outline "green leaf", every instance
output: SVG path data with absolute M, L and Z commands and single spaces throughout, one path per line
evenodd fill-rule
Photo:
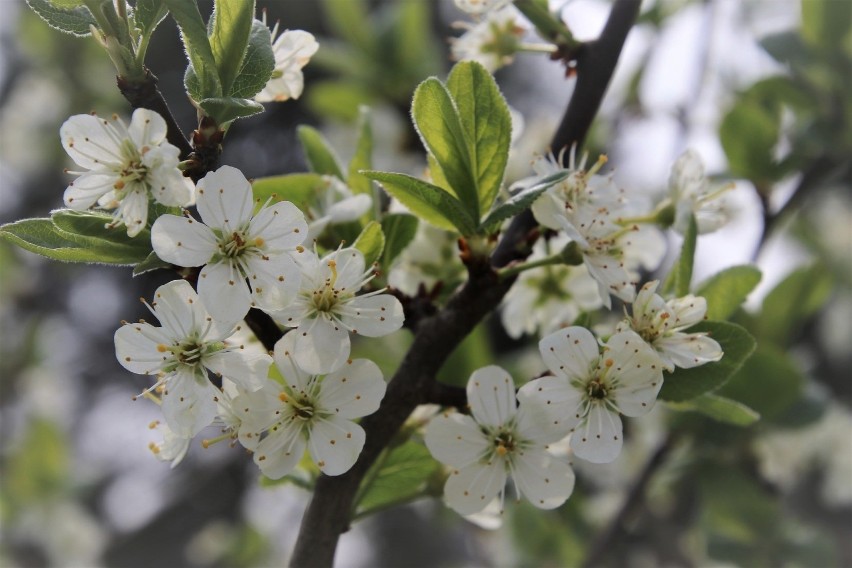
M 165 18 L 168 14 L 168 10 L 163 0 L 136 0 L 133 15 L 135 25 L 141 30 L 143 36 L 150 36 L 155 29 Z
M 366 0 L 323 0 L 323 10 L 328 23 L 337 36 L 344 39 L 353 46 L 358 48 L 362 51 L 371 54 L 376 51 L 375 30 L 369 15 Z
M 742 403 L 714 394 L 708 393 L 686 402 L 667 404 L 672 408 L 681 411 L 695 411 L 721 422 L 744 427 L 749 426 L 760 419 L 760 414 Z
M 693 269 L 695 252 L 697 239 L 697 227 L 694 215 L 691 215 L 689 223 L 684 238 L 680 255 L 663 286 L 662 291 L 680 297 L 687 295 L 689 292 Z
M 372 159 L 373 141 L 372 130 L 370 120 L 370 111 L 368 107 L 359 108 L 358 137 L 355 153 L 348 166 L 348 173 L 347 184 L 354 193 L 365 193 L 372 196 L 372 182 L 367 178 L 358 172 L 362 170 L 370 170 L 372 167 Z
M 274 53 L 272 49 L 272 40 L 269 28 L 259 20 L 253 20 L 245 56 L 231 88 L 231 97 L 250 99 L 259 93 L 265 86 L 271 77 L 275 67 Z
M 819 264 L 795 270 L 783 280 L 765 297 L 756 330 L 759 338 L 785 346 L 792 335 L 800 330 L 801 324 L 820 309 L 830 297 L 833 287 L 833 279 L 830 270 Z
M 309 167 L 313 173 L 337 176 L 341 181 L 345 180 L 340 162 L 334 151 L 319 131 L 312 127 L 303 125 L 298 127 L 297 132 L 308 162 Z
M 751 97 L 743 96 L 724 117 L 719 129 L 720 140 L 728 160 L 730 172 L 735 176 L 742 177 L 760 183 L 765 183 L 776 178 L 776 171 L 774 152 L 779 136 L 779 124 L 780 116 Z
M 507 200 L 493 209 L 482 222 L 480 226 L 480 232 L 489 233 L 497 231 L 501 222 L 529 208 L 542 193 L 552 186 L 562 181 L 570 175 L 570 170 L 564 170 L 537 180 L 530 185 L 521 189 Z
M 362 517 L 378 510 L 414 499 L 423 494 L 430 476 L 440 467 L 431 455 L 426 447 L 413 441 L 408 441 L 390 451 L 386 458 L 377 462 L 365 477 L 366 485 L 362 486 L 362 493 L 357 502 L 356 516 Z
M 448 78 L 446 86 L 454 101 L 465 132 L 479 200 L 479 211 L 486 211 L 491 208 L 501 187 L 508 158 L 511 139 L 512 124 L 508 106 L 491 74 L 480 63 L 473 61 L 463 61 L 454 66 Z
M 78 234 L 60 229 L 51 219 L 41 218 L 23 220 L 0 226 L 0 237 L 26 250 L 54 260 L 98 264 L 133 265 L 145 259 L 150 252 L 150 236 L 146 241 L 144 234 L 139 236 L 139 244 L 130 245 L 108 239 Z M 124 227 L 115 227 L 115 240 L 120 240 L 122 234 L 127 238 Z
M 381 225 L 375 221 L 370 221 L 364 228 L 353 244 L 353 246 L 363 254 L 365 259 L 365 265 L 370 266 L 377 262 L 381 255 L 385 246 L 385 237 Z
M 284 200 L 292 202 L 301 208 L 310 201 L 314 194 L 324 188 L 326 182 L 320 174 L 310 173 L 296 173 L 255 179 L 252 185 L 255 199 L 262 203 L 271 198 L 275 202 Z
M 381 222 L 383 232 L 385 236 L 385 244 L 384 253 L 382 261 L 386 271 L 391 265 L 395 259 L 410 243 L 414 238 L 416 234 L 419 222 L 416 216 L 402 213 L 403 214 L 390 214 L 385 216 Z
M 206 98 L 200 101 L 199 105 L 207 115 L 215 119 L 220 127 L 225 125 L 237 119 L 254 115 L 263 112 L 264 108 L 261 104 L 249 99 L 243 99 L 231 97 L 219 97 L 215 98 Z
M 707 300 L 708 307 L 706 317 L 712 320 L 726 320 L 736 311 L 761 280 L 761 272 L 753 266 L 745 265 L 728 268 L 716 274 L 701 284 L 698 288 L 696 295 L 703 297 Z
M 195 1 L 179 0 L 164 0 L 173 18 L 179 26 L 186 52 L 190 62 L 190 66 L 185 77 L 185 84 L 193 99 L 197 101 L 209 98 L 217 98 L 223 95 L 222 86 L 219 80 L 215 58 L 207 34 L 207 29 L 202 18 Z
M 841 0 L 802 0 L 801 5 L 802 24 L 801 22 L 802 37 L 809 43 L 829 51 L 835 51 L 842 45 L 852 31 L 852 3 Z
M 90 26 L 95 25 L 96 27 L 96 22 L 90 11 L 84 7 L 78 7 L 70 9 L 66 9 L 56 6 L 48 0 L 26 0 L 29 7 L 44 21 L 51 27 L 60 31 L 79 37 L 90 36 Z
M 412 103 L 412 116 L 417 130 L 425 147 L 434 157 L 446 179 L 461 203 L 468 216 L 478 221 L 480 215 L 479 198 L 469 149 L 472 143 L 468 141 L 454 102 L 448 90 L 438 79 L 432 77 L 422 82 L 416 89 Z
M 364 86 L 346 81 L 327 80 L 313 83 L 307 93 L 307 103 L 311 111 L 316 115 L 339 120 L 349 123 L 356 121 L 359 115 L 359 107 L 371 104 L 375 98 L 371 91 Z
M 255 8 L 255 0 L 215 0 L 212 18 L 212 32 L 209 37 L 210 46 L 214 57 L 223 94 L 231 94 L 233 83 L 241 68 L 248 44 L 254 18 Z
M 161 269 L 171 268 L 171 264 L 159 258 L 153 250 L 146 259 L 136 265 L 133 270 L 132 275 L 137 276 L 154 270 Z
M 727 322 L 705 321 L 690 328 L 687 332 L 708 332 L 712 338 L 719 343 L 724 353 L 723 357 L 720 361 L 708 363 L 691 369 L 676 368 L 674 372 L 665 376 L 665 380 L 659 395 L 659 399 L 674 402 L 681 402 L 690 400 L 716 389 L 728 381 L 731 376 L 739 370 L 755 349 L 756 343 L 753 337 L 741 326 Z
M 407 175 L 394 173 L 373 171 L 363 171 L 364 176 L 382 183 L 385 190 L 398 200 L 416 215 L 441 229 L 452 230 L 456 229 L 466 237 L 475 233 L 476 223 L 458 200 L 442 189 L 429 183 Z

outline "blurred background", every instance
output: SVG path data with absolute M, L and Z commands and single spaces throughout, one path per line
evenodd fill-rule
M 460 518 L 435 499 L 421 499 L 356 522 L 336 553 L 339 567 L 402 566 L 576 566 L 591 554 L 596 566 L 852 566 L 852 291 L 852 127 L 852 15 L 845 0 L 645 0 L 586 148 L 593 154 L 606 152 L 620 186 L 655 199 L 666 192 L 670 166 L 686 147 L 697 150 L 715 179 L 737 184 L 727 197 L 732 219 L 723 229 L 699 239 L 694 280 L 700 282 L 724 267 L 756 262 L 764 276 L 736 320 L 756 336 L 761 347 L 722 391 L 761 412 L 762 420 L 744 429 L 658 406 L 649 416 L 629 421 L 626 449 L 615 463 L 603 466 L 575 463 L 579 486 L 559 511 L 541 512 L 523 504 L 508 506 L 500 527 L 488 529 Z M 1 566 L 230 567 L 279 566 L 285 564 L 310 494 L 292 484 L 260 485 L 258 471 L 245 451 L 219 443 L 205 450 L 195 443 L 177 469 L 155 459 L 147 446 L 163 436 L 147 426 L 160 415 L 155 405 L 130 398 L 148 386 L 144 378 L 124 371 L 115 360 L 112 336 L 120 321 L 145 317 L 139 301 L 172 276 L 153 272 L 134 279 L 126 269 L 55 263 L 0 242 L 0 515 Z M 321 50 L 307 67 L 304 97 L 268 107 L 264 114 L 234 123 L 220 163 L 236 166 L 252 177 L 306 170 L 294 129 L 298 124 L 316 124 L 345 159 L 352 156 L 358 105 L 372 106 L 376 169 L 419 172 L 426 163 L 407 118 L 410 96 L 418 82 L 430 75 L 444 76 L 451 64 L 447 38 L 461 33 L 449 24 L 466 18 L 449 0 L 367 1 L 366 30 L 341 17 L 333 1 L 257 0 L 284 29 L 306 29 L 318 37 Z M 95 42 L 52 31 L 19 0 L 0 3 L 0 223 L 41 216 L 61 206 L 70 162 L 59 144 L 59 127 L 70 115 L 92 111 L 129 116 L 109 61 Z M 531 155 L 544 152 L 574 87 L 561 65 L 541 55 L 523 54 L 495 76 L 524 125 L 514 147 L 508 182 L 528 176 Z M 536 352 L 533 339 L 510 341 L 494 317 L 461 346 L 451 363 L 456 381 L 465 381 L 471 369 L 493 361 L 524 374 Z M 195 113 L 181 88 L 186 61 L 174 24 L 168 18 L 154 35 L 147 62 L 186 133 L 195 128 Z M 603 0 L 551 2 L 580 40 L 598 36 L 611 6 Z M 382 367 L 392 369 L 404 345 L 384 351 Z M 671 238 L 672 257 L 680 242 Z

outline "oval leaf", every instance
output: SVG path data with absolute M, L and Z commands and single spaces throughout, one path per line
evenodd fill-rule
M 90 26 L 97 24 L 90 11 L 84 7 L 80 7 L 65 9 L 56 6 L 48 0 L 27 0 L 27 3 L 32 10 L 51 27 L 60 31 L 79 37 L 83 37 L 91 35 Z
M 230 94 L 235 79 L 241 67 L 247 48 L 254 18 L 255 8 L 255 0 L 215 0 L 212 18 L 212 29 L 209 39 L 217 70 L 223 94 Z
M 374 221 L 370 221 L 352 245 L 363 254 L 365 259 L 365 265 L 370 266 L 379 260 L 385 245 L 385 237 L 383 233 L 381 225 Z
M 705 317 L 712 320 L 727 320 L 746 299 L 749 293 L 754 290 L 761 278 L 761 272 L 753 266 L 736 266 L 724 270 L 714 275 L 699 286 L 696 295 L 704 297 L 707 301 L 708 310 Z
M 695 411 L 721 422 L 744 427 L 749 426 L 760 419 L 760 414 L 746 405 L 731 399 L 708 393 L 686 402 L 678 403 L 669 403 L 668 406 L 678 411 Z
M 269 28 L 259 20 L 253 20 L 252 26 L 245 55 L 237 75 L 234 80 L 230 93 L 232 97 L 250 99 L 262 90 L 269 80 L 274 70 L 275 62 L 272 46 L 272 40 Z
M 419 223 L 417 217 L 407 214 L 389 214 L 384 217 L 381 222 L 383 232 L 385 236 L 385 241 L 384 255 L 382 260 L 386 271 L 395 259 L 408 245 L 415 237 Z

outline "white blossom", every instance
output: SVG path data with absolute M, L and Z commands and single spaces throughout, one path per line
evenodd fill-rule
M 500 367 L 488 366 L 473 372 L 467 386 L 468 401 L 471 409 L 471 416 L 450 410 L 433 419 L 425 430 L 425 443 L 435 458 L 453 468 L 444 488 L 444 496 L 448 505 L 462 515 L 470 515 L 484 510 L 498 494 L 502 502 L 507 477 L 512 477 L 518 499 L 523 496 L 538 508 L 549 509 L 561 506 L 573 491 L 574 475 L 569 465 L 548 453 L 546 444 L 560 440 L 568 431 L 559 418 L 553 418 L 540 411 L 536 402 L 517 406 L 513 382 L 508 373 Z
M 518 13 L 513 7 L 507 7 L 502 9 L 490 11 L 478 22 L 474 24 L 461 22 L 455 25 L 466 30 L 460 37 L 451 39 L 451 50 L 453 58 L 458 61 L 469 60 L 477 61 L 491 72 L 511 63 L 519 48 L 519 40 L 526 32 Z
M 705 332 L 686 333 L 682 331 L 704 320 L 708 304 L 704 298 L 691 295 L 667 301 L 655 293 L 660 282 L 654 281 L 644 284 L 632 306 L 632 316 L 619 324 L 618 331 L 631 329 L 637 333 L 656 350 L 666 369 L 671 373 L 675 367 L 691 368 L 713 361 L 718 361 L 723 355 L 720 345 Z
M 155 112 L 145 109 L 136 109 L 133 114 L 129 126 L 115 115 L 109 120 L 93 115 L 76 115 L 69 118 L 59 129 L 63 147 L 76 164 L 89 171 L 68 172 L 79 176 L 65 189 L 64 200 L 66 206 L 76 210 L 85 210 L 95 206 L 107 210 L 114 210 L 115 221 L 111 225 L 126 224 L 128 236 L 134 237 L 146 227 L 150 197 L 167 206 L 188 206 L 194 201 L 193 184 L 178 168 L 180 150 L 166 141 L 167 127 L 163 118 Z
M 295 359 L 296 335 L 290 331 L 275 346 L 274 360 L 283 378 L 283 383 L 268 380 L 258 392 L 245 392 L 236 397 L 232 405 L 240 419 L 239 438 L 242 444 L 254 452 L 254 461 L 268 478 L 278 479 L 289 473 L 298 463 L 307 448 L 313 460 L 324 474 L 339 475 L 349 470 L 358 458 L 365 441 L 365 431 L 352 420 L 374 413 L 378 408 L 387 387 L 376 363 L 366 359 L 347 360 L 342 367 L 323 377 L 305 372 Z
M 348 359 L 350 352 L 350 333 L 371 337 L 380 337 L 398 330 L 402 325 L 404 317 L 402 306 L 396 298 L 379 290 L 356 296 L 357 292 L 374 277 L 372 269 L 365 269 L 365 260 L 361 252 L 353 248 L 337 250 L 321 258 L 306 252 L 303 257 L 301 287 L 291 305 L 284 309 L 268 313 L 281 325 L 295 328 L 295 358 L 300 367 L 310 373 L 321 374 L 333 371 Z
M 168 426 L 156 421 L 149 426 L 150 429 L 162 431 L 163 439 L 160 443 L 152 442 L 148 444 L 148 448 L 158 460 L 171 463 L 172 468 L 176 467 L 184 458 L 188 451 L 191 440 L 191 437 L 180 436 L 174 433 Z
M 521 387 L 518 398 L 523 402 L 536 401 L 544 413 L 555 420 L 561 420 L 573 429 L 570 444 L 576 456 L 595 463 L 607 463 L 613 461 L 620 453 L 623 441 L 620 414 L 632 417 L 643 415 L 651 409 L 663 382 L 662 367 L 654 350 L 633 331 L 623 331 L 612 336 L 601 352 L 598 343 L 590 331 L 581 327 L 570 327 L 554 333 L 542 339 L 538 346 L 545 363 L 555 376 L 542 378 Z
M 256 215 L 252 215 L 254 205 L 251 185 L 237 168 L 223 166 L 198 182 L 197 208 L 203 224 L 189 216 L 161 215 L 152 226 L 152 247 L 162 260 L 184 267 L 204 266 L 199 274 L 198 291 L 213 317 L 232 321 L 242 319 L 252 306 L 264 309 L 280 309 L 291 301 L 299 286 L 300 270 L 292 256 L 307 233 L 307 224 L 301 211 L 292 203 L 284 201 L 262 207 Z
M 308 222 L 308 234 L 304 241 L 306 245 L 320 236 L 327 226 L 346 222 L 355 221 L 368 211 L 372 205 L 372 198 L 365 193 L 354 194 L 347 185 L 335 176 L 325 175 L 323 179 L 323 185 L 315 193 L 306 208 Z
M 235 323 L 215 319 L 210 315 L 189 283 L 179 279 L 159 287 L 155 293 L 155 300 L 148 307 L 163 326 L 156 327 L 145 322 L 127 323 L 117 330 L 114 337 L 117 358 L 121 365 L 135 373 L 156 376 L 158 382 L 147 391 L 162 390 L 162 411 L 170 430 L 179 437 L 190 438 L 213 421 L 217 413 L 217 400 L 222 392 L 208 380 L 208 371 L 231 380 L 246 389 L 253 390 L 260 388 L 272 361 L 267 354 L 245 353 L 241 345 L 232 345 L 227 341 L 236 328 Z
M 690 149 L 683 153 L 672 167 L 669 182 L 669 195 L 675 207 L 675 216 L 674 229 L 681 234 L 685 233 L 691 215 L 695 216 L 698 233 L 703 234 L 713 232 L 728 222 L 729 216 L 721 196 L 734 187 L 731 183 L 713 189 L 710 185 L 706 177 L 703 163 L 697 153 Z
M 302 69 L 319 49 L 319 45 L 314 36 L 308 32 L 301 30 L 287 30 L 275 39 L 272 46 L 275 60 L 275 66 L 272 76 L 260 93 L 255 96 L 255 100 L 259 102 L 281 102 L 291 99 L 297 99 L 301 96 L 304 86 L 304 80 Z M 272 31 L 273 38 L 277 35 L 278 26 L 277 23 Z

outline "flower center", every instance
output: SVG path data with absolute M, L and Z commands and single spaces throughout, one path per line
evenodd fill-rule
M 313 292 L 313 304 L 317 311 L 324 312 L 330 312 L 340 300 L 340 291 L 335 288 L 335 285 L 338 275 L 336 268 L 336 261 L 329 259 L 328 264 L 332 274 L 326 279 L 322 287 Z
M 516 447 L 516 440 L 511 432 L 501 431 L 496 436 L 493 441 L 495 448 L 495 452 L 501 457 L 513 452 Z

